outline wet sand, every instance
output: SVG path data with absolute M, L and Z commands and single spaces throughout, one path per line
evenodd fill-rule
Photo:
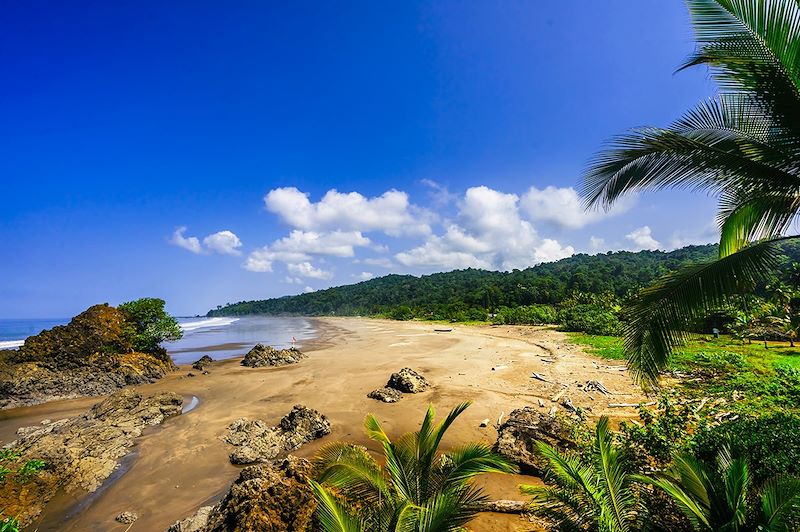
M 158 531 L 223 496 L 241 469 L 228 462 L 230 447 L 219 439 L 228 424 L 239 417 L 260 418 L 274 424 L 299 402 L 325 414 L 332 423 L 332 434 L 293 453 L 308 458 L 323 444 L 339 439 L 356 442 L 376 451 L 378 447 L 364 437 L 361 423 L 368 412 L 375 413 L 391 436 L 416 429 L 429 402 L 443 415 L 457 403 L 470 399 L 473 404 L 452 427 L 443 446 L 478 440 L 493 442 L 497 434 L 493 427 L 479 428 L 480 421 L 487 417 L 495 423 L 500 415 L 527 405 L 547 411 L 556 404 L 549 399 L 565 384 L 572 384 L 567 394 L 576 406 L 591 407 L 593 416 L 608 414 L 617 418 L 636 414 L 634 409 L 608 408 L 608 403 L 634 403 L 643 399 L 625 371 L 619 371 L 617 364 L 584 354 L 579 347 L 568 344 L 563 334 L 547 329 L 527 327 L 455 327 L 451 333 L 436 333 L 434 324 L 349 318 L 319 318 L 320 339 L 304 348 L 310 357 L 291 367 L 251 369 L 240 366 L 237 358 L 214 363 L 209 374 L 187 377 L 188 365 L 156 383 L 138 387 L 144 394 L 167 389 L 183 395 L 186 406 L 195 395 L 200 401 L 191 412 L 171 418 L 139 439 L 133 456 L 125 460 L 123 469 L 86 503 L 79 498 L 63 496 L 51 502 L 38 526 L 38 531 L 126 530 L 113 519 L 126 509 L 140 514 L 130 531 Z M 0 440 L 9 441 L 18 427 L 35 424 L 45 418 L 56 419 L 80 413 L 100 399 L 95 397 L 64 401 L 0 412 Z M 366 398 L 367 392 L 384 385 L 390 374 L 407 365 L 423 373 L 433 384 L 431 391 L 405 397 L 397 404 L 385 404 Z M 481 481 L 491 498 L 520 499 L 516 485 L 539 482 L 534 477 L 496 475 Z M 469 527 L 477 532 L 530 530 L 532 525 L 516 516 L 483 514 Z M 574 383 L 599 380 L 613 393 L 609 396 L 581 391 Z M 532 371 L 545 377 L 549 383 L 530 378 Z M 543 408 L 538 405 L 539 397 L 546 403 Z

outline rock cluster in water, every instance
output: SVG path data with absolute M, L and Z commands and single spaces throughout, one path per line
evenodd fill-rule
M 164 350 L 153 353 L 134 352 L 124 314 L 116 308 L 104 304 L 93 306 L 72 319 L 69 324 L 55 327 L 28 338 L 18 350 L 0 350 L 0 408 L 11 408 L 42 403 L 50 400 L 110 394 L 125 386 L 154 382 L 176 367 Z
M 367 395 L 367 397 L 388 403 L 395 403 L 401 399 L 403 393 L 418 393 L 424 391 L 430 387 L 430 384 L 422 375 L 410 368 L 404 368 L 397 372 L 392 374 L 389 379 L 385 387 L 374 390 Z
M 520 409 L 513 410 L 508 418 L 498 429 L 498 437 L 494 450 L 518 465 L 523 473 L 542 475 L 547 462 L 540 457 L 535 449 L 535 441 L 542 441 L 560 450 L 571 449 L 575 448 L 574 433 L 574 426 L 576 422 L 561 415 L 552 415 L 538 411 L 532 407 L 527 406 Z
M 54 421 L 46 420 L 37 426 L 20 428 L 17 433 L 18 438 L 5 447 L 20 453 L 18 464 L 30 459 L 44 460 L 45 468 L 24 484 L 7 478 L 0 488 L 0 507 L 5 515 L 15 515 L 24 525 L 36 518 L 59 489 L 69 493 L 78 490 L 95 491 L 118 466 L 118 460 L 127 454 L 146 427 L 160 424 L 168 417 L 181 413 L 182 397 L 174 393 L 164 392 L 148 397 L 129 389 L 124 389 L 105 399 L 80 416 Z
M 215 505 L 202 507 L 192 517 L 176 522 L 166 532 L 234 532 L 257 531 L 288 531 L 303 532 L 315 530 L 313 514 L 316 508 L 314 496 L 308 482 L 311 475 L 311 464 L 306 460 L 290 456 L 285 459 L 267 464 L 254 465 L 244 468 L 223 500 Z
M 297 449 L 305 443 L 322 437 L 330 433 L 330 422 L 319 412 L 301 405 L 295 405 L 289 413 L 282 418 L 278 426 L 273 427 L 264 421 L 241 418 L 231 423 L 222 439 L 235 447 L 228 457 L 233 464 L 249 464 L 268 461 L 274 459 L 284 453 Z
M 293 347 L 286 349 L 278 350 L 270 346 L 266 346 L 259 343 L 254 346 L 245 356 L 241 363 L 242 366 L 253 367 L 282 366 L 283 365 L 294 364 L 307 357 L 304 353 Z

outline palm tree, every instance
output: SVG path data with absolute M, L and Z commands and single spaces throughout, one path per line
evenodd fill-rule
M 640 478 L 661 489 L 674 501 L 689 520 L 694 529 L 700 531 L 728 531 L 733 532 L 755 530 L 779 532 L 789 530 L 789 519 L 800 503 L 800 479 L 789 477 L 769 479 L 761 489 L 758 508 L 751 508 L 749 494 L 752 482 L 746 461 L 740 458 L 732 458 L 727 448 L 722 448 L 716 463 L 707 463 L 686 454 L 676 456 L 673 463 L 661 477 L 652 479 Z
M 547 478 L 556 484 L 551 486 L 521 485 L 520 490 L 524 493 L 533 496 L 533 511 L 553 520 L 561 531 L 597 530 L 611 532 L 641 530 L 644 522 L 644 508 L 640 503 L 633 488 L 633 477 L 629 472 L 620 450 L 613 445 L 613 437 L 608 428 L 608 417 L 602 416 L 597 424 L 591 460 L 582 459 L 578 454 L 560 452 L 544 442 L 536 442 L 538 452 L 549 464 Z
M 490 472 L 508 473 L 516 471 L 515 467 L 482 443 L 467 444 L 447 453 L 440 453 L 439 448 L 443 437 L 450 426 L 471 403 L 462 403 L 453 409 L 442 422 L 434 424 L 435 411 L 430 405 L 419 431 L 405 434 L 393 443 L 372 414 L 366 417 L 365 426 L 368 437 L 382 445 L 386 466 L 382 468 L 365 448 L 345 443 L 329 444 L 319 451 L 314 462 L 318 480 L 311 482 L 318 504 L 317 516 L 326 532 L 394 531 L 434 532 L 459 530 L 477 514 L 486 499 L 480 490 L 470 482 L 475 476 Z
M 696 32 L 697 50 L 682 68 L 706 64 L 721 89 L 717 97 L 698 106 L 668 128 L 644 127 L 616 138 L 606 150 L 597 155 L 584 177 L 582 193 L 588 207 L 608 207 L 626 194 L 667 188 L 685 188 L 719 195 L 718 223 L 721 231 L 718 260 L 693 265 L 663 278 L 642 292 L 626 310 L 625 345 L 632 374 L 644 385 L 656 385 L 659 372 L 666 367 L 675 345 L 684 340 L 687 326 L 710 310 L 729 302 L 733 294 L 749 290 L 776 267 L 776 245 L 800 209 L 800 4 L 795 0 L 686 0 Z

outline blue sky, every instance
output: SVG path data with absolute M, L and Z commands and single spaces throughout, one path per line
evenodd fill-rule
M 221 303 L 298 293 L 394 272 L 423 273 L 472 266 L 506 270 L 581 252 L 651 248 L 667 249 L 715 239 L 713 198 L 674 192 L 633 197 L 611 213 L 584 214 L 573 191 L 588 159 L 609 137 L 641 124 L 666 125 L 715 90 L 704 69 L 673 73 L 693 47 L 686 9 L 680 0 L 521 2 L 337 3 L 271 2 L 28 2 L 6 4 L 0 44 L 4 82 L 0 88 L 0 173 L 3 193 L 0 214 L 0 317 L 58 317 L 71 315 L 96 302 L 116 303 L 141 296 L 162 296 L 175 314 L 202 313 Z

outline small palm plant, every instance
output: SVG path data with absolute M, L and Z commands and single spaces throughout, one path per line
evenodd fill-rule
M 740 458 L 732 458 L 727 448 L 722 448 L 716 463 L 708 463 L 686 454 L 676 456 L 672 465 L 661 477 L 643 480 L 661 489 L 674 501 L 689 520 L 695 530 L 702 531 L 716 530 L 736 532 L 753 530 L 778 532 L 791 530 L 789 520 L 800 504 L 800 479 L 792 477 L 774 478 L 767 481 L 760 491 L 759 508 L 751 507 L 752 482 L 746 461 Z
M 398 531 L 430 532 L 459 530 L 477 514 L 486 499 L 481 490 L 472 484 L 472 478 L 484 473 L 511 473 L 516 469 L 484 443 L 470 443 L 445 454 L 439 451 L 443 436 L 455 420 L 470 404 L 462 403 L 452 410 L 442 422 L 434 424 L 435 412 L 432 406 L 428 409 L 419 431 L 405 434 L 395 441 L 391 440 L 373 415 L 366 416 L 365 425 L 368 437 L 381 444 L 386 462 L 384 468 L 362 447 L 344 443 L 332 443 L 321 449 L 315 460 L 317 482 L 311 482 L 318 504 L 317 515 L 325 532 Z
M 520 490 L 525 494 L 532 495 L 533 511 L 554 521 L 559 530 L 600 530 L 609 532 L 641 530 L 644 522 L 644 509 L 638 498 L 633 484 L 634 476 L 630 474 L 620 449 L 614 446 L 613 437 L 608 427 L 608 417 L 602 416 L 597 424 L 591 457 L 587 459 L 571 452 L 563 453 L 543 442 L 536 442 L 538 452 L 548 463 L 547 477 L 554 485 L 543 486 L 521 485 Z

